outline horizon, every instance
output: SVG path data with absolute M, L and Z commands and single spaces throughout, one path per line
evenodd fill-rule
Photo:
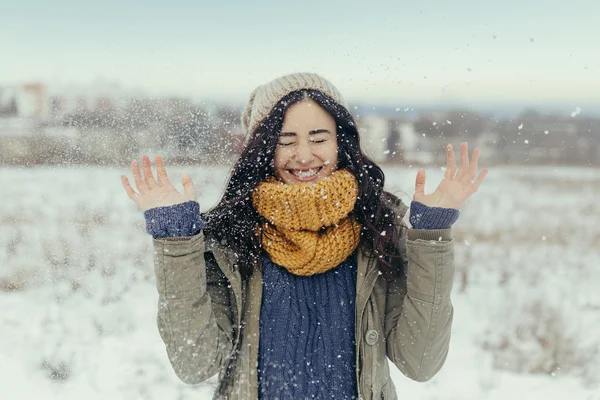
M 417 2 L 348 3 L 336 0 L 323 4 L 308 0 L 300 4 L 264 1 L 259 4 L 248 4 L 239 0 L 210 3 L 179 0 L 165 4 L 156 1 L 119 3 L 111 0 L 98 4 L 81 4 L 72 0 L 57 3 L 40 0 L 27 0 L 5 6 L 0 21 L 0 44 L 6 61 L 0 64 L 0 87 L 35 81 L 58 87 L 88 85 L 98 82 L 116 83 L 125 90 L 141 92 L 149 96 L 181 96 L 243 103 L 255 87 L 284 74 L 300 71 L 317 72 L 337 86 L 349 102 L 401 106 L 405 104 L 453 104 L 467 106 L 482 104 L 528 104 L 534 107 L 559 104 L 565 108 L 600 108 L 600 55 L 593 50 L 600 31 L 594 20 L 600 5 L 592 1 L 559 2 L 534 0 L 525 4 L 515 1 L 485 4 L 472 0 L 452 4 L 436 0 L 424 5 Z

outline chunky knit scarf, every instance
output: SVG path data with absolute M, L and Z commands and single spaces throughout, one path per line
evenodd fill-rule
M 358 192 L 358 184 L 352 173 L 346 170 L 339 170 L 315 183 L 304 183 L 292 185 L 284 184 L 271 177 L 257 186 L 253 193 L 253 204 L 258 213 L 267 220 L 262 225 L 262 246 L 268 253 L 274 263 L 284 267 L 292 274 L 305 276 L 325 272 L 337 266 L 351 254 L 359 243 L 361 226 L 349 213 L 354 209 Z

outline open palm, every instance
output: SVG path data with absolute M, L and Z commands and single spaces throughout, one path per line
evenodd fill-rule
M 413 200 L 424 204 L 430 207 L 437 207 L 458 209 L 463 205 L 466 200 L 476 192 L 488 173 L 488 168 L 482 170 L 476 180 L 478 162 L 480 151 L 477 147 L 473 152 L 471 162 L 469 162 L 468 153 L 468 142 L 461 143 L 460 156 L 460 168 L 456 172 L 456 163 L 453 149 L 450 144 L 446 147 L 447 159 L 447 169 L 443 179 L 434 192 L 430 194 L 425 194 L 424 189 L 425 189 L 426 175 L 424 169 L 419 169 L 416 179 L 415 192 Z
M 139 168 L 137 161 L 133 161 L 131 165 L 132 173 L 137 190 L 136 192 L 125 175 L 121 175 L 122 184 L 130 199 L 134 201 L 142 211 L 157 207 L 168 206 L 181 203 L 192 200 L 196 200 L 196 193 L 191 179 L 187 173 L 183 173 L 182 182 L 184 190 L 183 194 L 176 190 L 168 178 L 163 159 L 159 154 L 155 156 L 157 175 L 156 181 L 151 169 L 151 164 L 148 156 L 142 155 L 142 165 L 143 175 Z

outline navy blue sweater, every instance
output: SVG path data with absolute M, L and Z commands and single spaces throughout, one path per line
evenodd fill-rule
M 358 393 L 355 376 L 355 309 L 357 260 L 355 253 L 337 267 L 324 273 L 306 277 L 293 275 L 283 268 L 273 263 L 265 252 L 262 263 L 263 273 L 263 298 L 261 303 L 258 372 L 259 396 L 264 399 L 301 399 L 305 398 L 328 399 L 355 399 Z M 150 209 L 145 212 L 147 232 L 155 238 L 196 235 L 203 227 L 198 203 L 193 201 L 180 204 Z M 410 210 L 410 222 L 414 229 L 441 229 L 450 227 L 458 218 L 460 212 L 454 209 L 432 208 L 413 201 Z

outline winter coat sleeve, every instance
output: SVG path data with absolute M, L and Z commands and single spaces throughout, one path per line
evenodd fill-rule
M 410 222 L 413 229 L 446 229 L 451 227 L 458 219 L 460 215 L 460 210 L 458 209 L 437 207 L 430 207 L 422 203 L 412 200 L 410 208 Z
M 200 232 L 204 227 L 204 223 L 201 219 L 199 202 L 195 201 L 189 201 L 169 206 L 155 207 L 144 211 L 144 215 L 146 223 L 146 232 L 151 235 L 154 239 L 170 237 L 174 240 L 186 240 Z
M 453 315 L 453 308 L 450 297 L 454 274 L 454 257 L 453 242 L 451 238 L 451 228 L 443 229 L 410 229 L 402 224 L 402 234 L 400 238 L 400 247 L 404 261 L 403 271 L 396 279 L 389 283 L 387 291 L 385 316 L 386 350 L 388 357 L 400 370 L 405 375 L 411 379 L 422 382 L 431 379 L 443 366 L 448 353 Z
M 187 240 L 176 240 L 164 238 L 154 239 L 154 260 L 157 286 L 159 298 L 157 322 L 160 335 L 165 345 L 169 359 L 178 377 L 184 382 L 190 384 L 197 384 L 220 372 L 233 348 L 233 325 L 232 296 L 227 279 L 217 264 L 211 252 L 206 251 L 204 232 L 201 231 Z

